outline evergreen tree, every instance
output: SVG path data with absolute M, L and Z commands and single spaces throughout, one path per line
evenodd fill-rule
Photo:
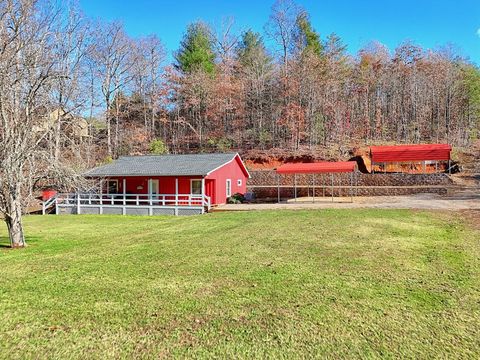
M 210 30 L 206 24 L 202 22 L 196 22 L 189 25 L 181 43 L 180 49 L 175 53 L 176 67 L 186 73 L 190 73 L 196 71 L 202 71 L 211 74 L 215 71 L 215 54 L 213 48 L 213 41 Z
M 480 138 L 480 127 L 480 69 L 474 65 L 468 64 L 462 67 L 463 71 L 463 83 L 464 87 L 465 87 L 468 105 L 468 111 L 467 113 L 469 125 L 469 134 L 470 140 L 474 140 Z
M 333 60 L 342 62 L 346 62 L 347 58 L 346 50 L 347 46 L 343 42 L 339 36 L 332 32 L 327 38 L 325 44 L 322 48 L 324 49 L 324 53 Z
M 319 35 L 313 28 L 306 12 L 301 12 L 298 16 L 296 20 L 297 29 L 296 32 L 296 45 L 299 49 L 302 54 L 307 53 L 313 54 L 319 56 L 321 56 L 323 52 L 323 47 Z
M 248 30 L 242 34 L 242 37 L 237 48 L 237 54 L 238 60 L 242 66 L 247 67 L 252 67 L 257 64 L 268 64 L 271 62 L 271 58 L 268 55 L 264 44 L 262 39 L 259 33 L 253 32 L 252 30 Z

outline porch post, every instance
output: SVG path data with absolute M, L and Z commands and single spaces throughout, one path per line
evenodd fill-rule
M 149 205 L 152 206 L 152 180 L 150 177 L 148 180 L 148 193 L 149 201 Z
M 178 215 L 178 178 L 175 178 L 175 210 L 174 208 L 175 215 Z
M 123 203 L 122 214 L 125 215 L 126 215 L 126 183 L 126 178 L 123 178 L 122 184 L 123 196 Z
M 100 205 L 103 205 L 103 184 L 104 180 L 102 177 L 100 180 Z
M 80 214 L 81 213 L 80 204 L 80 193 L 81 192 L 77 191 L 77 214 Z
M 148 195 L 148 205 L 149 203 L 148 211 L 148 215 L 151 216 L 153 215 L 152 200 L 152 191 L 151 193 L 152 185 L 152 180 L 153 179 L 149 178 L 147 187 L 148 187 L 147 191 Z
M 122 188 L 123 190 L 123 205 L 126 205 L 126 178 L 123 178 Z
M 206 194 L 205 183 L 205 179 L 206 178 L 202 177 L 201 184 L 201 201 L 202 213 L 204 213 L 204 199 Z

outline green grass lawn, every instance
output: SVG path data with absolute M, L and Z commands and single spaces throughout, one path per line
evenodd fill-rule
M 0 358 L 40 358 L 211 357 L 237 358 L 360 357 L 480 358 L 480 234 L 464 223 L 459 214 L 388 210 L 323 210 L 316 211 L 236 212 L 187 217 L 31 216 L 25 219 L 29 248 L 21 250 L 0 249 Z M 8 244 L 4 227 L 0 232 L 1 244 Z

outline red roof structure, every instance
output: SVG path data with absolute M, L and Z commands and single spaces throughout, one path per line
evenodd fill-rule
M 343 173 L 354 172 L 356 164 L 356 161 L 348 161 L 344 162 L 325 162 L 303 163 L 289 163 L 282 165 L 276 169 L 276 172 L 280 174 L 300 174 L 323 173 Z
M 420 144 L 418 145 L 405 145 L 383 146 L 371 146 L 370 148 L 371 158 L 372 162 L 378 163 L 383 162 L 403 162 L 414 161 L 437 160 L 451 160 L 450 154 L 452 149 L 449 144 Z

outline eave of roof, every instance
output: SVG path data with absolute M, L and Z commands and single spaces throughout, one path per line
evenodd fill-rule
M 236 153 L 216 153 L 212 154 L 195 154 L 173 155 L 160 155 L 130 156 L 122 157 L 109 164 L 104 165 L 87 171 L 83 176 L 90 177 L 139 176 L 206 176 L 216 169 L 221 167 L 234 160 L 239 155 Z M 243 162 L 239 161 L 244 167 Z M 244 170 L 248 173 L 245 167 Z

